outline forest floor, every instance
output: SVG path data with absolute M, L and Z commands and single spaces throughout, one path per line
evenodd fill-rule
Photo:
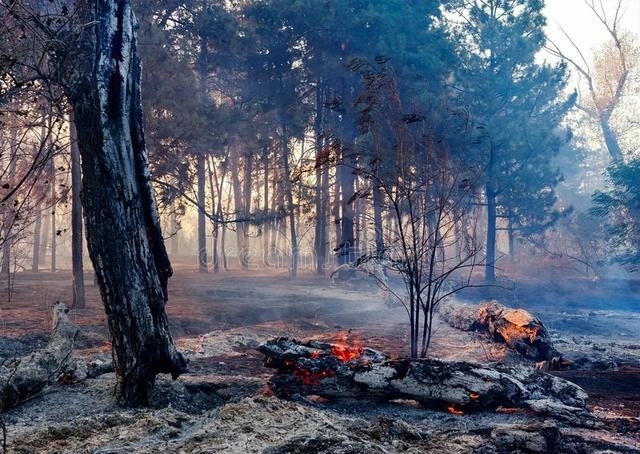
M 373 283 L 331 285 L 328 278 L 305 274 L 293 282 L 284 272 L 255 271 L 202 274 L 180 265 L 170 283 L 168 311 L 175 340 L 189 358 L 189 372 L 174 381 L 160 376 L 151 409 L 121 409 L 113 401 L 114 374 L 108 373 L 73 384 L 53 384 L 35 398 L 1 415 L 6 427 L 6 452 L 25 453 L 268 453 L 492 453 L 511 452 L 640 453 L 640 432 L 626 423 L 615 427 L 594 429 L 578 428 L 529 412 L 515 413 L 484 412 L 459 416 L 435 409 L 425 409 L 408 402 L 393 403 L 286 401 L 273 397 L 266 386 L 272 370 L 265 368 L 255 346 L 276 336 L 333 341 L 348 338 L 396 357 L 407 357 L 407 315 L 403 307 L 385 302 L 384 296 Z M 633 281 L 568 279 L 542 280 L 538 277 L 506 282 L 499 288 L 468 289 L 458 298 L 477 303 L 494 297 L 507 306 L 525 308 L 539 317 L 547 326 L 558 350 L 577 363 L 576 369 L 557 373 L 583 387 L 589 395 L 589 409 L 613 422 L 617 417 L 640 421 L 640 287 Z M 51 326 L 51 306 L 55 300 L 71 301 L 70 273 L 17 273 L 9 302 L 5 281 L 0 298 L 0 361 L 22 356 L 46 345 Z M 517 361 L 504 347 L 477 333 L 464 333 L 437 321 L 429 356 L 478 362 Z M 87 308 L 71 310 L 70 319 L 81 328 L 74 355 L 85 361 L 111 361 L 106 321 L 96 288 L 87 274 Z M 539 430 L 553 428 L 555 439 L 536 442 L 515 435 Z

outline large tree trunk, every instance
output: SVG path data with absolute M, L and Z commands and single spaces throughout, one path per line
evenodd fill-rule
M 85 307 L 85 293 L 83 263 L 83 243 L 82 239 L 83 233 L 82 211 L 81 198 L 81 168 L 80 153 L 77 142 L 77 134 L 73 110 L 70 110 L 69 116 L 69 120 L 71 140 L 71 166 L 72 188 L 72 218 L 71 222 L 72 236 L 72 270 L 73 300 L 72 307 L 80 309 Z
M 140 91 L 141 65 L 136 53 L 136 22 L 129 0 L 92 1 L 83 20 L 88 24 L 96 23 L 87 47 L 92 54 L 79 56 L 80 80 L 71 90 L 70 97 L 75 112 L 79 147 L 82 158 L 83 184 L 83 198 L 89 252 L 96 274 L 110 329 L 117 381 L 116 395 L 125 406 L 147 404 L 157 373 L 169 373 L 175 378 L 186 370 L 186 360 L 177 350 L 172 339 L 165 310 L 168 280 L 172 273 L 161 232 L 159 219 L 149 173 L 144 135 Z
M 324 95 L 321 81 L 316 89 L 316 116 L 314 125 L 316 154 L 315 173 L 316 178 L 315 199 L 316 223 L 314 241 L 315 250 L 316 272 L 319 275 L 324 275 L 326 266 L 327 228 L 327 218 L 326 214 L 327 206 L 327 196 L 328 188 L 325 184 L 327 176 L 328 159 L 326 155 L 325 144 L 323 129 Z

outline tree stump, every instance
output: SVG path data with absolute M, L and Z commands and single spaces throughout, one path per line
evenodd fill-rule
M 48 344 L 44 349 L 23 357 L 7 361 L 0 366 L 0 410 L 6 410 L 28 400 L 36 395 L 49 384 L 57 379 L 72 362 L 72 353 L 74 342 L 79 330 L 76 326 L 71 323 L 67 315 L 68 310 L 64 303 L 58 301 L 53 308 L 53 323 L 54 327 Z

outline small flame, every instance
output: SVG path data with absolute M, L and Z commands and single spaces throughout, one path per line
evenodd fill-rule
M 476 392 L 470 392 L 469 396 L 472 401 L 475 401 L 479 399 L 480 398 L 480 394 Z
M 464 413 L 463 411 L 456 408 L 456 407 L 452 405 L 447 407 L 447 411 L 451 414 L 453 415 L 460 416 L 464 415 Z
M 356 340 L 350 341 L 347 335 L 344 334 L 339 337 L 339 342 L 331 347 L 331 354 L 340 360 L 345 363 L 354 359 L 358 358 L 362 355 L 363 351 L 363 347 L 360 341 Z

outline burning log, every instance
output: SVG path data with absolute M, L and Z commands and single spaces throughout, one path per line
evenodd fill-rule
M 542 362 L 546 360 L 551 368 L 560 368 L 563 364 L 560 353 L 553 346 L 547 331 L 539 319 L 523 309 L 512 309 L 491 300 L 478 306 L 451 302 L 444 303 L 439 306 L 439 314 L 447 323 L 456 328 L 466 331 L 486 331 L 496 340 L 505 343 L 511 348 L 530 360 Z
M 266 355 L 265 366 L 276 369 L 276 373 L 269 381 L 269 385 L 276 396 L 287 398 L 314 395 L 330 399 L 358 398 L 382 402 L 400 399 L 410 399 L 428 407 L 446 409 L 455 414 L 476 410 L 519 407 L 553 415 L 554 409 L 558 409 L 558 417 L 566 418 L 568 412 L 589 419 L 585 406 L 587 396 L 581 388 L 570 382 L 530 368 L 500 366 L 488 367 L 466 362 L 448 362 L 432 359 L 411 360 L 405 359 L 390 359 L 380 352 L 362 346 L 347 346 L 315 341 L 302 343 L 290 338 L 278 338 L 260 345 L 257 349 Z M 346 349 L 350 354 L 344 355 Z
M 57 380 L 66 381 L 70 379 L 69 375 L 65 374 L 67 367 L 71 365 L 72 359 L 72 353 L 75 337 L 79 331 L 77 327 L 71 323 L 67 315 L 68 310 L 63 302 L 57 302 L 53 309 L 53 320 L 54 328 L 48 344 L 44 349 L 27 356 L 7 361 L 0 366 L 0 410 L 7 410 L 35 396 L 51 382 Z

